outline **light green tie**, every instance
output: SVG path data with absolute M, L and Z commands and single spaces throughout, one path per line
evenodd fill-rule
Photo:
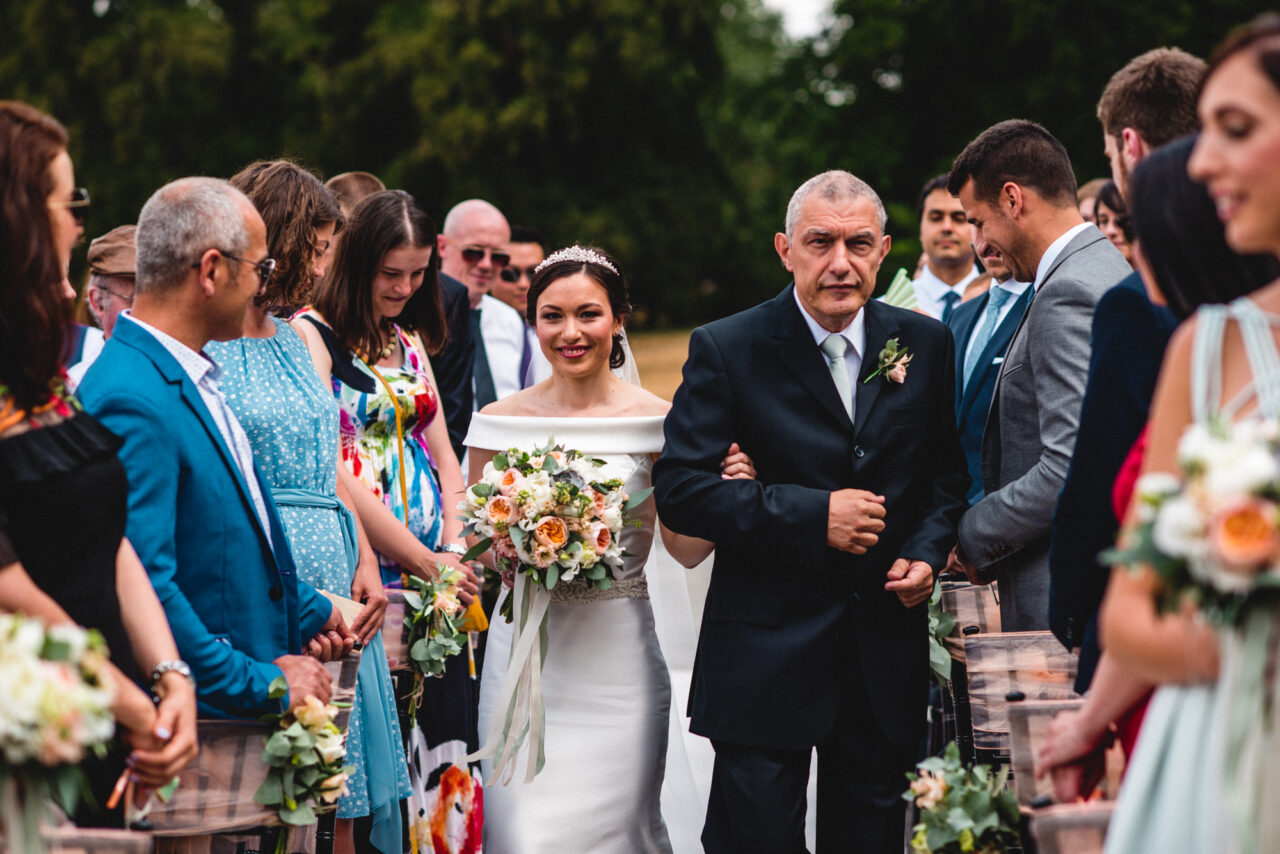
M 849 347 L 849 341 L 841 334 L 831 334 L 821 343 L 821 349 L 827 357 L 829 369 L 845 410 L 852 422 L 853 416 L 853 408 L 852 385 L 845 359 L 845 355 Z

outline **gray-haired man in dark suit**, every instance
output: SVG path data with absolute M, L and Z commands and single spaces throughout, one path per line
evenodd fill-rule
M 954 163 L 947 189 L 959 198 L 973 229 L 973 241 L 980 256 L 988 245 L 1001 252 L 1016 279 L 1033 282 L 1034 294 L 1021 326 L 1010 343 L 995 388 L 983 438 L 982 473 L 986 495 L 962 519 L 952 563 L 977 583 L 999 582 L 1002 630 L 1021 631 L 1048 629 L 1048 553 L 1052 516 L 1070 463 L 1089 364 L 1091 319 L 1096 303 L 1105 292 L 1132 271 L 1121 255 L 1093 225 L 1086 223 L 1078 212 L 1074 174 L 1065 147 L 1044 128 L 1030 121 L 1009 120 L 987 129 L 967 146 Z

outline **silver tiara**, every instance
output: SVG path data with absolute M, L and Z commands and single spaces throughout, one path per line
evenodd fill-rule
M 613 263 L 604 256 L 593 250 L 576 244 L 556 251 L 535 267 L 535 274 L 544 268 L 552 264 L 564 261 L 595 264 L 604 267 L 617 276 L 618 272 Z

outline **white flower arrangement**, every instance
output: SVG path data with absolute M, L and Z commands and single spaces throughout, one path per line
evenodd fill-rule
M 346 754 L 345 735 L 333 722 L 339 710 L 337 705 L 323 703 L 309 694 L 303 704 L 267 718 L 275 720 L 278 728 L 266 738 L 262 757 L 269 767 L 267 777 L 255 793 L 255 801 L 277 811 L 277 815 L 286 825 L 301 826 L 315 824 L 317 815 L 335 810 L 338 799 L 347 793 L 346 781 L 355 768 L 344 766 Z M 287 683 L 282 675 L 272 682 L 269 693 L 272 699 L 282 699 L 287 693 Z M 279 841 L 282 847 L 286 836 L 282 834 Z

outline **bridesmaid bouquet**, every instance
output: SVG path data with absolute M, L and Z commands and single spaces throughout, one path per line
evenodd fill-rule
M 1104 553 L 1103 559 L 1113 563 L 1150 565 L 1166 583 L 1161 605 L 1166 610 L 1176 610 L 1185 598 L 1193 600 L 1207 617 L 1222 626 L 1237 623 L 1250 596 L 1260 591 L 1280 589 L 1280 426 L 1273 421 L 1248 420 L 1237 423 L 1217 422 L 1190 426 L 1177 447 L 1181 478 L 1163 473 L 1144 474 L 1135 487 L 1137 523 L 1126 546 Z
M 464 557 L 465 562 L 491 549 L 498 568 L 505 574 L 526 575 L 533 584 L 550 591 L 558 584 L 582 580 L 600 591 L 612 587 L 613 570 L 621 567 L 624 554 L 619 539 L 628 511 L 645 501 L 652 489 L 628 496 L 620 480 L 604 478 L 604 462 L 554 444 L 552 437 L 544 447 L 525 452 L 513 447 L 486 464 L 479 482 L 469 487 L 459 507 L 466 526 L 462 534 L 482 538 Z M 508 622 L 512 619 L 509 596 L 502 611 Z
M 45 626 L 41 621 L 17 615 L 0 615 L 0 784 L 4 808 L 0 820 L 14 850 L 43 851 L 40 828 L 48 800 L 55 795 L 69 812 L 82 785 L 82 775 L 77 765 L 88 753 L 103 756 L 116 728 L 110 708 L 114 693 L 107 674 L 108 652 L 100 633 L 70 625 Z
M 514 582 L 502 610 L 509 623 L 516 614 L 510 660 L 484 745 L 467 760 L 495 759 L 490 779 L 506 784 L 513 778 L 516 754 L 528 738 L 526 782 L 531 782 L 544 765 L 545 711 L 542 698 L 541 673 L 547 647 L 547 621 L 552 590 L 559 584 L 578 583 L 600 590 L 611 589 L 614 570 L 621 568 L 625 555 L 619 539 L 629 511 L 644 501 L 653 489 L 627 495 L 620 479 L 605 477 L 605 462 L 559 446 L 550 437 L 545 446 L 527 452 L 513 447 L 486 464 L 479 482 L 469 487 L 461 504 L 466 536 L 481 536 L 481 540 L 462 558 L 465 562 L 490 549 L 498 568 Z
M 335 811 L 339 797 L 347 793 L 346 781 L 354 768 L 343 765 L 346 757 L 345 735 L 335 723 L 338 706 L 323 703 L 309 694 L 304 705 L 287 710 L 281 715 L 267 717 L 276 719 L 276 729 L 266 740 L 262 758 L 269 767 L 266 778 L 254 795 L 255 801 L 277 811 L 279 817 L 286 825 L 303 826 L 315 824 L 318 814 Z M 270 698 L 283 698 L 287 693 L 287 685 L 282 675 L 276 678 L 270 687 Z M 285 846 L 286 834 L 281 834 L 277 851 L 282 852 Z
M 995 854 L 1020 846 L 1019 832 L 1020 816 L 1015 794 L 1007 789 L 1008 768 L 995 773 L 986 765 L 964 766 L 956 742 L 950 742 L 941 756 L 932 756 L 919 763 L 916 772 L 907 774 L 910 786 L 902 796 L 904 800 L 913 801 L 920 810 L 921 821 L 914 826 L 910 849 L 916 854 L 961 854 L 968 851 Z
M 434 581 L 407 575 L 405 580 L 404 599 L 406 611 L 403 622 L 408 656 L 415 675 L 415 687 L 410 699 L 409 716 L 413 720 L 417 702 L 421 699 L 424 678 L 443 676 L 447 657 L 460 653 L 468 643 L 466 634 L 461 626 L 465 609 L 458 597 L 458 585 L 461 580 L 459 571 L 437 564 L 438 575 Z

